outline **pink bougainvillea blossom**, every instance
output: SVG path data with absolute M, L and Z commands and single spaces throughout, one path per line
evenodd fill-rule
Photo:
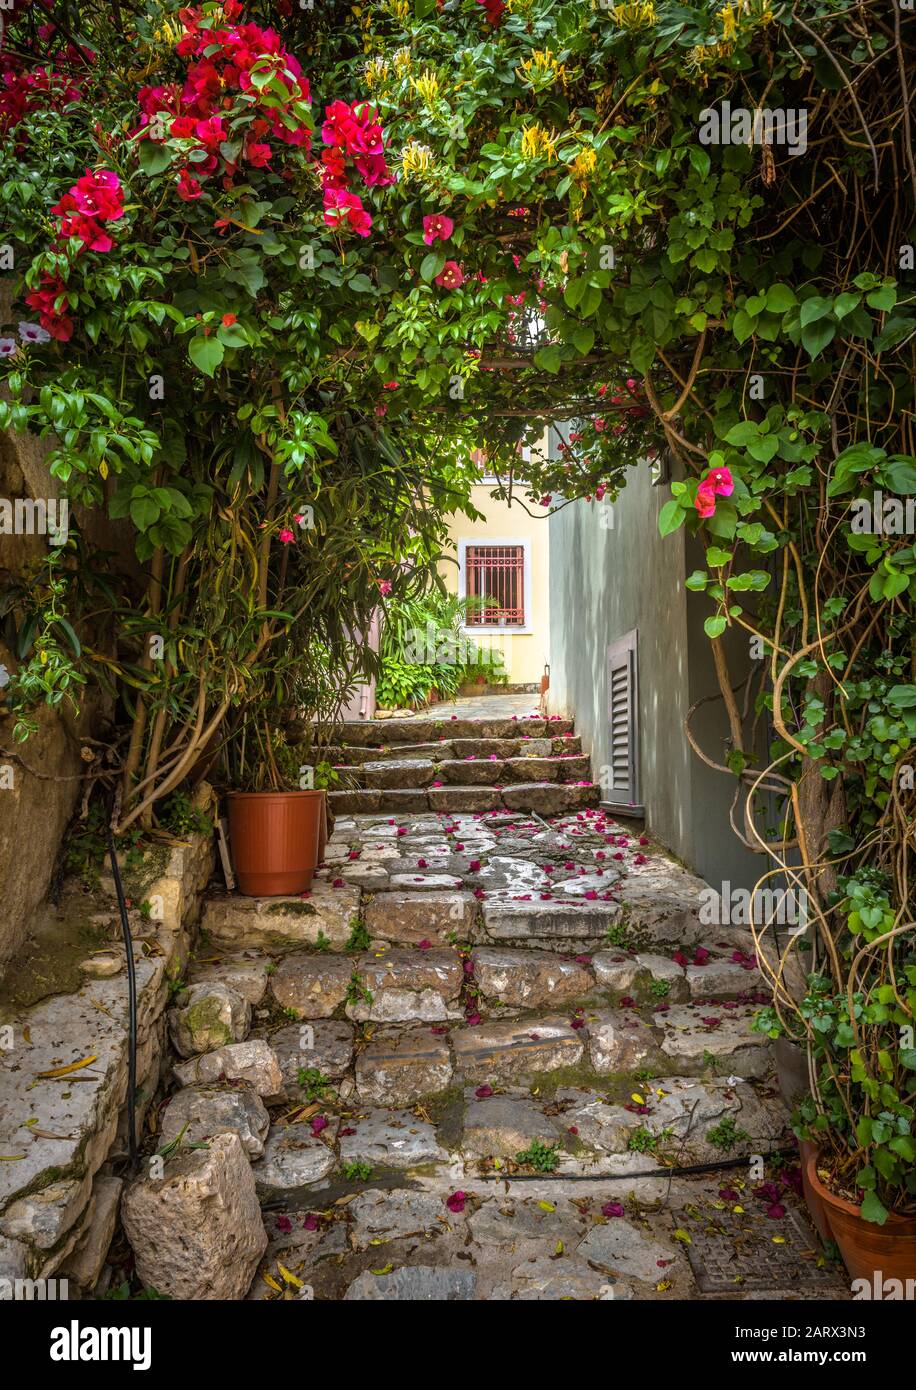
M 444 214 L 432 214 L 423 217 L 423 226 L 424 242 L 428 245 L 432 245 L 436 240 L 445 241 L 449 240 L 454 230 L 454 221 Z

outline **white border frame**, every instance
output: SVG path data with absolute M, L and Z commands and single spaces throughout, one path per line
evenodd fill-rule
M 523 538 L 504 538 L 485 536 L 458 540 L 458 597 L 466 598 L 466 552 L 468 547 L 489 546 L 523 547 L 523 595 L 525 622 L 523 626 L 497 624 L 462 626 L 462 631 L 472 635 L 476 633 L 517 635 L 533 635 L 532 616 L 532 593 L 531 548 L 530 540 Z

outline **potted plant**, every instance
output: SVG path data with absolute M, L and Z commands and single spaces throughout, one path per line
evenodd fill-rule
M 862 868 L 840 881 L 833 909 L 842 926 L 822 967 L 809 974 L 806 994 L 797 1001 L 787 994 L 760 1015 L 760 1024 L 773 1038 L 787 1035 L 787 1013 L 795 1012 L 790 1024 L 803 1030 L 811 1060 L 811 1087 L 796 1106 L 792 1122 L 802 1145 L 803 1181 L 811 1215 L 823 1237 L 833 1237 L 853 1278 L 906 1278 L 916 1271 L 916 1055 L 912 1037 L 916 990 L 916 951 L 908 925 L 894 921 L 886 876 L 875 868 Z

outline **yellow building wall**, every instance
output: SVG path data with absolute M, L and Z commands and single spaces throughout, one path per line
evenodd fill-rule
M 515 685 L 539 683 L 549 656 L 549 551 L 547 509 L 525 502 L 533 516 L 517 503 L 512 505 L 491 496 L 494 484 L 487 483 L 472 488 L 472 503 L 486 518 L 475 522 L 462 515 L 452 515 L 448 520 L 451 549 L 440 562 L 440 571 L 451 593 L 460 592 L 458 559 L 461 541 L 476 544 L 526 544 L 526 563 L 530 571 L 525 629 L 495 632 L 473 628 L 469 631 L 483 648 L 490 644 L 502 651 L 509 683 Z

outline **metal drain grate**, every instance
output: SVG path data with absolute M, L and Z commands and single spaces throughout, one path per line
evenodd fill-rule
M 780 1221 L 756 1220 L 728 1211 L 709 1213 L 709 1227 L 701 1228 L 694 1212 L 674 1212 L 675 1226 L 689 1231 L 691 1243 L 685 1247 L 698 1289 L 704 1293 L 738 1293 L 746 1291 L 838 1288 L 838 1275 L 828 1264 L 818 1267 L 814 1253 L 818 1248 L 817 1238 L 795 1211 L 789 1210 Z M 784 1243 L 774 1243 L 774 1235 L 782 1236 Z

